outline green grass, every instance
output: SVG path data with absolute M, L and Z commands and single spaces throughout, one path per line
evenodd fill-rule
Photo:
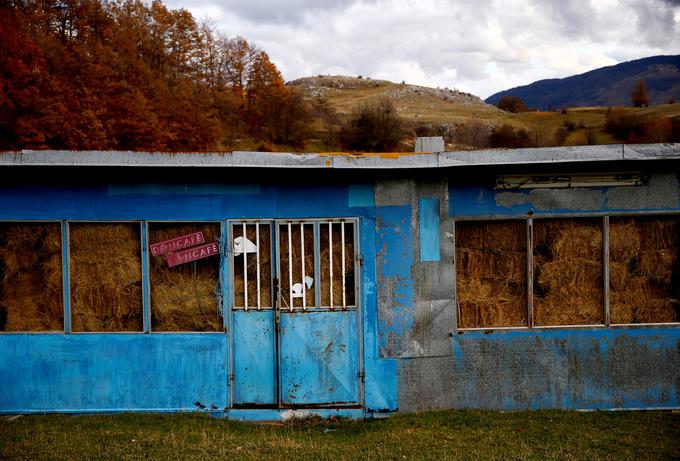
M 100 458 L 133 459 L 145 458 L 160 459 L 255 459 L 278 460 L 310 459 L 329 460 L 358 459 L 485 459 L 680 459 L 680 414 L 669 412 L 591 412 L 587 413 L 552 411 L 504 413 L 473 411 L 437 411 L 370 421 L 308 420 L 279 425 L 259 425 L 216 419 L 197 414 L 158 415 L 128 414 L 109 416 L 26 416 L 12 421 L 0 420 L 0 458 L 17 459 L 83 459 Z

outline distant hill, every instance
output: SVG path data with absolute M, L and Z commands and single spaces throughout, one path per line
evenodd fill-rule
M 403 83 L 399 83 L 362 77 L 336 76 L 326 76 L 306 77 L 291 81 L 287 85 L 300 88 L 309 99 L 323 98 L 342 116 L 346 116 L 359 104 L 381 97 L 387 97 L 392 100 L 400 116 L 408 120 L 423 122 L 460 122 L 472 116 L 486 118 L 500 116 L 503 112 L 481 100 L 478 96 L 448 88 L 433 88 Z
M 502 96 L 516 96 L 522 99 L 529 107 L 544 110 L 550 105 L 555 108 L 630 105 L 631 101 L 630 93 L 638 79 L 644 79 L 648 90 L 651 105 L 663 104 L 674 98 L 680 101 L 680 56 L 675 56 L 654 56 L 596 69 L 582 74 L 560 79 L 547 79 L 496 93 L 484 101 L 490 104 L 496 104 Z

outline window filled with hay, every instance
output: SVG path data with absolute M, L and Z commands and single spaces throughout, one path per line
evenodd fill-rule
M 150 267 L 151 331 L 168 332 L 186 331 L 199 332 L 223 331 L 223 327 L 220 279 L 220 256 L 216 255 L 179 265 L 170 267 L 164 255 L 150 257 Z M 149 243 L 154 244 L 184 236 L 197 232 L 202 232 L 205 243 L 218 242 L 220 238 L 220 223 L 149 223 Z
M 232 225 L 233 275 L 233 297 L 234 307 L 238 309 L 273 309 L 272 278 L 272 227 L 270 223 L 256 222 L 258 223 L 242 223 Z M 245 241 L 243 238 L 245 225 Z
M 517 222 L 505 221 L 501 222 L 456 222 L 456 268 L 458 319 L 458 328 L 522 327 L 528 325 L 527 290 L 527 226 L 525 221 Z
M 680 217 L 632 217 L 630 218 L 610 218 L 609 232 L 610 284 L 610 309 L 611 323 L 622 324 L 680 322 L 680 262 L 678 256 L 680 248 Z
M 0 331 L 57 331 L 64 329 L 63 312 L 62 240 L 60 223 L 0 223 Z
M 78 332 L 119 332 L 143 330 L 140 223 L 70 223 L 70 254 L 71 310 L 72 330 Z
M 604 323 L 603 252 L 603 232 L 601 220 L 585 219 L 542 219 L 533 221 L 534 296 L 533 300 L 535 325 L 542 326 L 579 325 L 600 324 Z

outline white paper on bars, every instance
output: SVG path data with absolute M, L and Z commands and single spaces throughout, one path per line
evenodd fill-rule
M 296 283 L 291 286 L 292 293 L 292 297 L 295 298 L 302 298 L 303 296 L 303 284 L 301 283 Z M 314 281 L 312 277 L 306 276 L 305 279 L 305 284 L 308 290 L 312 287 Z
M 257 253 L 257 245 L 248 239 L 243 237 L 238 237 L 234 239 L 234 256 L 237 257 L 244 253 Z

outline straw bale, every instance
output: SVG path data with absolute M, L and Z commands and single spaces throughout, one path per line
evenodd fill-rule
M 622 262 L 627 262 L 639 253 L 641 244 L 641 239 L 638 227 L 632 219 L 616 219 L 612 218 L 610 222 L 609 231 L 609 249 L 610 261 L 621 263 Z
M 259 242 L 256 241 L 257 233 L 255 224 L 247 224 L 246 229 L 246 238 L 259 246 L 260 258 L 260 307 L 272 307 L 272 268 L 271 237 L 271 224 L 260 224 Z M 244 295 L 245 291 L 243 263 L 244 255 L 233 257 L 234 287 L 235 306 L 244 307 Z M 249 308 L 257 308 L 257 259 L 256 254 L 250 253 L 247 258 L 248 304 Z M 236 224 L 233 228 L 233 238 L 241 237 L 243 233 L 242 226 Z
M 463 222 L 456 225 L 456 272 L 458 303 L 458 328 L 481 328 L 519 326 L 527 325 L 526 270 L 526 227 L 524 223 L 514 222 Z
M 641 247 L 645 250 L 658 250 L 670 248 L 677 248 L 678 244 L 680 229 L 680 219 L 673 217 L 660 217 L 656 218 L 636 218 L 636 222 L 640 230 L 641 240 Z
M 70 227 L 71 301 L 73 325 L 74 331 L 140 331 L 142 327 L 141 250 L 140 245 L 139 224 L 127 223 L 73 223 Z
M 604 319 L 604 301 L 602 255 L 602 229 L 598 222 L 580 219 L 555 219 L 535 221 L 534 226 L 535 243 L 534 274 L 535 278 L 534 305 L 535 323 L 542 326 L 559 325 L 594 324 L 602 323 Z
M 151 326 L 153 331 L 219 331 L 223 329 L 223 322 L 221 316 L 219 273 L 220 258 L 216 256 L 169 268 L 165 256 L 151 257 L 150 266 L 151 312 Z M 149 227 L 150 243 L 160 242 L 199 231 L 203 232 L 206 242 L 219 241 L 220 225 L 213 223 L 194 223 L 188 224 L 166 223 L 152 223 Z
M 332 228 L 332 247 L 329 247 L 330 239 L 327 225 L 321 225 L 319 238 L 320 252 L 320 278 L 321 306 L 330 306 L 331 283 L 330 278 L 330 256 L 333 255 L 333 303 L 335 307 L 342 306 L 342 254 L 341 223 L 333 223 Z M 356 305 L 355 296 L 354 249 L 354 223 L 345 223 L 345 301 L 348 306 Z
M 617 262 L 610 262 L 609 272 L 609 276 L 610 290 L 614 291 L 618 291 L 626 289 L 632 279 L 632 275 L 629 268 L 629 264 L 625 263 Z
M 465 242 L 465 247 L 470 248 L 483 248 L 490 245 L 496 250 L 502 252 L 510 251 L 508 252 L 526 251 L 526 223 L 523 221 L 492 221 L 488 222 L 458 222 L 456 225 L 456 239 Z
M 63 302 L 62 291 L 63 283 L 61 263 L 61 226 L 57 223 L 0 224 L 0 331 L 51 331 L 63 329 Z
M 676 280 L 680 275 L 678 252 L 680 245 L 678 238 L 678 219 L 674 217 L 663 217 L 653 218 L 638 217 L 610 219 L 610 233 L 629 235 L 639 235 L 639 244 L 636 251 L 619 251 L 618 247 L 610 245 L 610 259 L 621 262 L 610 264 L 610 310 L 612 323 L 663 323 L 680 321 L 680 308 L 678 288 Z
M 527 309 L 526 300 L 511 291 L 508 285 L 503 285 L 494 280 L 482 280 L 463 277 L 459 279 L 458 328 L 476 328 L 527 325 Z
M 677 248 L 673 249 L 668 249 L 641 251 L 639 255 L 638 262 L 637 273 L 652 280 L 668 285 L 670 285 L 674 274 L 678 269 Z
M 631 278 L 625 289 L 612 291 L 610 295 L 610 312 L 612 323 L 663 323 L 680 321 L 680 301 L 666 287 L 645 277 L 636 276 Z

